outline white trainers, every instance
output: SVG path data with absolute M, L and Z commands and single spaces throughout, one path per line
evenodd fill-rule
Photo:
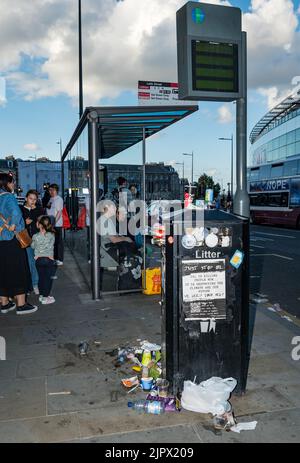
M 56 265 L 59 266 L 63 266 L 63 262 L 58 260 L 56 260 Z
M 55 301 L 54 297 L 50 296 L 46 297 L 42 297 L 40 301 L 43 305 L 47 305 L 55 303 Z

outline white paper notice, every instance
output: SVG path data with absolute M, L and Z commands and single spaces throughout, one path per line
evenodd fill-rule
M 190 261 L 189 264 L 192 268 L 194 263 L 196 266 L 196 271 L 187 275 L 183 275 L 183 302 L 205 301 L 222 299 L 226 299 L 226 287 L 225 268 L 225 259 L 219 259 L 217 260 L 212 260 Z

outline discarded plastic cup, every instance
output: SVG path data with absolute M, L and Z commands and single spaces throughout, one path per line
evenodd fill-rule
M 168 393 L 169 383 L 167 380 L 159 378 L 156 382 L 156 385 L 158 389 L 158 393 L 159 397 L 168 397 Z
M 80 343 L 78 347 L 79 347 L 79 351 L 80 355 L 86 355 L 88 351 L 89 347 L 89 344 L 85 341 L 84 341 Z
M 151 377 L 149 378 L 141 378 L 141 385 L 143 390 L 146 391 L 150 391 L 152 389 L 153 383 L 153 378 Z

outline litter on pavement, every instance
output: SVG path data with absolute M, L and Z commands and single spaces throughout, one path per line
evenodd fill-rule
M 257 421 L 252 421 L 254 422 L 243 423 L 239 423 L 234 426 L 229 429 L 234 432 L 239 433 L 244 430 L 254 430 L 256 429 Z

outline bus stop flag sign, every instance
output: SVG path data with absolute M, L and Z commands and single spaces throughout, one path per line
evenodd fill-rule
M 179 98 L 187 100 L 228 101 L 233 101 L 241 97 L 241 89 L 242 85 L 240 71 L 242 66 L 241 55 L 242 32 L 241 27 L 241 10 L 238 8 L 194 2 L 187 2 L 177 13 L 177 48 L 178 64 Z

